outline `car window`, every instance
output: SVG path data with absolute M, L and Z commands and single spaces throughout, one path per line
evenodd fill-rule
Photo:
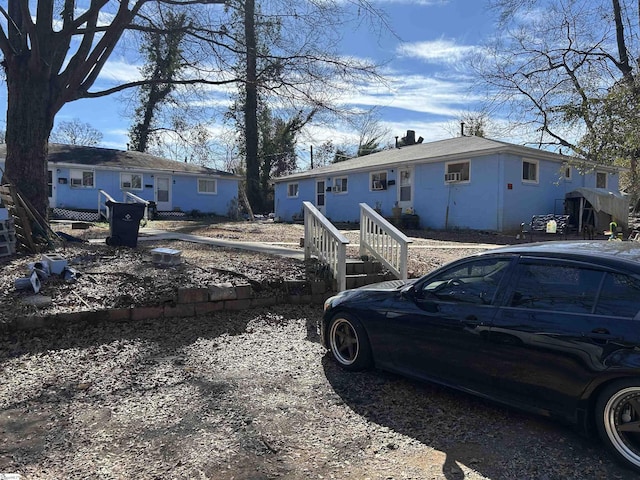
M 494 299 L 499 284 L 511 261 L 509 258 L 489 258 L 487 259 L 478 259 L 457 265 L 427 280 L 422 286 L 422 291 L 425 298 L 434 297 L 441 300 L 483 304 L 490 304 Z
M 607 274 L 600 293 L 596 307 L 596 313 L 604 315 L 609 315 L 623 317 L 637 317 L 640 311 L 640 280 L 631 276 L 622 274 Z
M 572 265 L 544 263 L 530 263 L 522 262 L 517 266 L 514 287 L 510 303 L 512 307 L 580 313 L 592 313 L 597 293 L 603 278 L 604 272 Z

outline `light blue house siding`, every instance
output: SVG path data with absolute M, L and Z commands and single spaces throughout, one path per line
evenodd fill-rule
M 125 201 L 125 192 L 129 192 L 145 200 L 156 202 L 158 211 L 181 211 L 187 213 L 202 213 L 226 216 L 237 213 L 239 184 L 241 177 L 230 173 L 193 164 L 174 161 L 139 152 L 72 145 L 50 144 L 48 160 L 49 183 L 48 188 L 49 204 L 51 208 L 98 211 L 99 194 L 101 190 L 117 201 Z M 5 145 L 0 145 L 0 167 L 4 167 Z
M 71 170 L 85 170 L 85 167 L 75 166 L 71 167 L 57 166 L 53 171 L 53 200 L 51 207 L 70 209 L 98 209 L 98 191 L 103 190 L 117 201 L 124 201 L 127 191 L 145 200 L 156 201 L 156 193 L 154 179 L 159 173 L 143 172 L 136 170 L 108 170 L 92 169 L 94 176 L 94 186 L 71 186 Z M 238 179 L 234 177 L 216 177 L 200 175 L 172 174 L 167 176 L 170 182 L 171 202 L 171 210 L 179 210 L 187 213 L 195 211 L 224 216 L 228 215 L 233 205 L 237 205 L 238 189 Z M 133 174 L 142 176 L 141 188 L 121 188 L 121 174 Z M 202 179 L 215 182 L 215 192 L 198 192 L 198 179 Z
M 606 188 L 618 193 L 618 171 L 610 168 L 592 168 L 581 174 L 575 159 L 537 150 L 475 137 L 464 137 L 390 150 L 275 180 L 275 218 L 287 222 L 301 215 L 302 201 L 311 201 L 333 222 L 359 222 L 359 203 L 363 202 L 375 208 L 379 208 L 384 216 L 391 217 L 396 201 L 405 211 L 411 211 L 418 215 L 420 227 L 436 229 L 453 228 L 496 231 L 516 231 L 522 222 L 530 222 L 532 215 L 552 213 L 563 214 L 565 194 L 578 187 L 597 187 L 606 181 Z M 402 171 L 409 171 L 410 202 L 400 196 L 400 185 L 408 186 L 399 179 Z M 372 190 L 372 176 L 378 173 L 386 177 L 386 183 L 381 190 Z M 462 163 L 468 165 L 468 173 L 464 172 L 460 178 L 454 172 Z M 342 186 L 346 177 L 347 191 L 336 191 L 336 180 Z M 324 182 L 324 197 L 319 191 L 317 182 Z

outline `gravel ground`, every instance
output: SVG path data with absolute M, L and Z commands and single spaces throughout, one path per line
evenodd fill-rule
M 13 333 L 0 339 L 0 473 L 19 473 L 26 479 L 213 479 L 218 480 L 316 479 L 626 479 L 635 477 L 612 460 L 598 441 L 579 436 L 569 428 L 433 385 L 415 382 L 381 372 L 347 373 L 338 368 L 319 343 L 317 324 L 322 312 L 318 306 L 281 306 L 268 309 L 219 313 L 204 317 L 83 326 L 75 324 L 63 329 Z M 100 300 L 106 306 L 120 295 L 135 303 L 152 294 L 128 293 L 135 276 L 159 278 L 148 285 L 175 285 L 190 281 L 262 279 L 303 275 L 303 268 L 282 259 L 179 244 L 187 261 L 184 269 L 156 269 L 144 262 L 145 245 L 135 250 L 80 244 L 74 254 L 101 259 L 77 265 L 84 273 L 75 284 L 49 285 L 58 309 L 78 308 L 90 300 L 83 288 L 105 290 L 104 277 L 112 287 Z M 486 243 L 507 243 L 513 239 L 488 234 L 421 232 L 410 255 L 411 269 L 418 275 L 447 261 L 486 248 Z M 180 224 L 162 226 L 222 238 L 295 244 L 299 240 L 301 225 Z M 6 300 L 17 296 L 4 279 L 2 307 L 19 305 Z M 17 272 L 29 258 L 21 257 L 5 263 L 4 271 Z M 85 237 L 100 237 L 99 228 L 82 232 Z M 205 265 L 207 275 L 189 277 Z M 106 264 L 104 273 L 88 273 Z
M 19 473 L 26 479 L 127 479 L 131 478 L 245 480 L 285 478 L 292 479 L 632 479 L 632 475 L 615 464 L 596 441 L 580 437 L 570 429 L 533 416 L 515 412 L 454 391 L 376 371 L 354 374 L 341 371 L 318 343 L 316 325 L 320 315 L 319 307 L 282 306 L 271 309 L 219 314 L 195 319 L 75 327 L 62 331 L 17 334 L 0 342 L 0 473 Z

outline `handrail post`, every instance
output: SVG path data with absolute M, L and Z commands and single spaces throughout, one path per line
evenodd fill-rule
M 305 236 L 304 240 L 305 260 L 308 260 L 312 254 L 316 255 L 320 261 L 328 265 L 336 281 L 338 290 L 341 291 L 346 288 L 346 246 L 350 241 L 337 230 L 311 202 L 303 201 L 304 215 L 304 226 Z
M 360 203 L 360 255 L 370 254 L 390 270 L 399 278 L 406 280 L 408 277 L 408 244 L 412 242 L 411 240 L 365 203 Z

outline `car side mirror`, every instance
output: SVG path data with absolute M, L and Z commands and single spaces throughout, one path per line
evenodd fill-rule
M 401 294 L 402 298 L 405 298 L 412 301 L 416 301 L 420 296 L 421 292 L 420 292 L 416 289 L 414 284 L 409 284 L 411 285 L 406 286 L 401 290 Z

